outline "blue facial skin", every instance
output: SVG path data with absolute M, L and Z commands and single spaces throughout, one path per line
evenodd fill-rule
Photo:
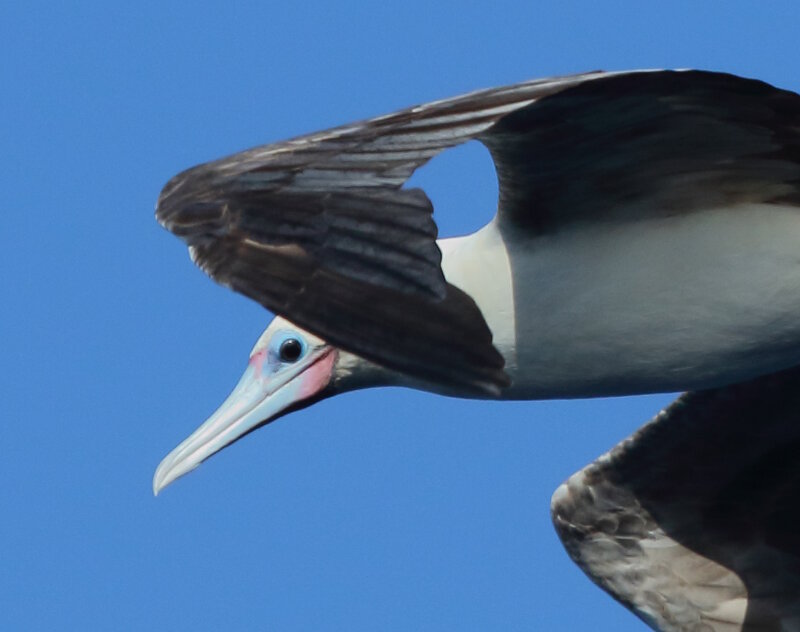
M 276 368 L 294 363 L 302 359 L 306 354 L 308 350 L 308 346 L 304 338 L 294 331 L 286 330 L 276 332 L 269 343 L 268 358 L 269 365 Z M 291 345 L 290 340 L 299 345 L 299 353 L 296 352 L 296 347 L 292 348 L 284 348 L 282 354 L 282 349 L 285 343 Z

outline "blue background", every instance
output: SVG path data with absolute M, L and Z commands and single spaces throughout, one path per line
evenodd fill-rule
M 178 170 L 237 150 L 483 87 L 597 68 L 700 67 L 754 76 L 789 89 L 800 90 L 799 6 L 795 0 L 764 2 L 438 2 L 411 0 L 401 3 L 314 2 L 176 3 L 5 2 L 0 10 L 0 297 L 2 416 L 0 427 L 0 630 L 642 630 L 643 625 L 588 581 L 566 557 L 549 522 L 549 496 L 561 481 L 634 430 L 671 398 L 665 395 L 600 401 L 479 404 L 393 389 L 343 395 L 291 416 L 247 437 L 153 499 L 150 484 L 156 463 L 221 403 L 245 366 L 250 347 L 270 318 L 259 306 L 213 283 L 191 264 L 183 245 L 156 224 L 151 213 L 161 185 Z M 472 231 L 491 217 L 497 191 L 488 153 L 475 143 L 438 157 L 414 178 L 433 198 L 443 236 Z

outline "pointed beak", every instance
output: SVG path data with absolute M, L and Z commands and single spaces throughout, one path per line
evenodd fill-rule
M 336 354 L 332 348 L 326 347 L 311 353 L 304 360 L 273 374 L 267 374 L 263 371 L 266 358 L 265 349 L 252 355 L 247 369 L 233 391 L 213 415 L 163 459 L 156 470 L 153 480 L 153 491 L 155 495 L 172 482 L 195 468 L 206 459 L 251 431 L 279 417 L 282 413 L 319 394 L 329 382 Z

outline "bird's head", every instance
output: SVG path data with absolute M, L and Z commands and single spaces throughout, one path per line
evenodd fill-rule
M 251 351 L 247 369 L 230 395 L 212 415 L 160 463 L 154 475 L 153 488 L 155 494 L 179 477 L 189 472 L 206 459 L 250 432 L 290 412 L 307 406 L 336 393 L 368 386 L 392 383 L 388 372 L 365 360 L 330 345 L 321 339 L 301 329 L 282 318 L 276 317 L 262 334 Z

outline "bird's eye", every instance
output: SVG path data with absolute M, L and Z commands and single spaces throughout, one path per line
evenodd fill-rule
M 297 361 L 301 356 L 303 349 L 301 342 L 294 338 L 289 338 L 282 342 L 279 348 L 279 357 L 281 361 L 291 363 Z

